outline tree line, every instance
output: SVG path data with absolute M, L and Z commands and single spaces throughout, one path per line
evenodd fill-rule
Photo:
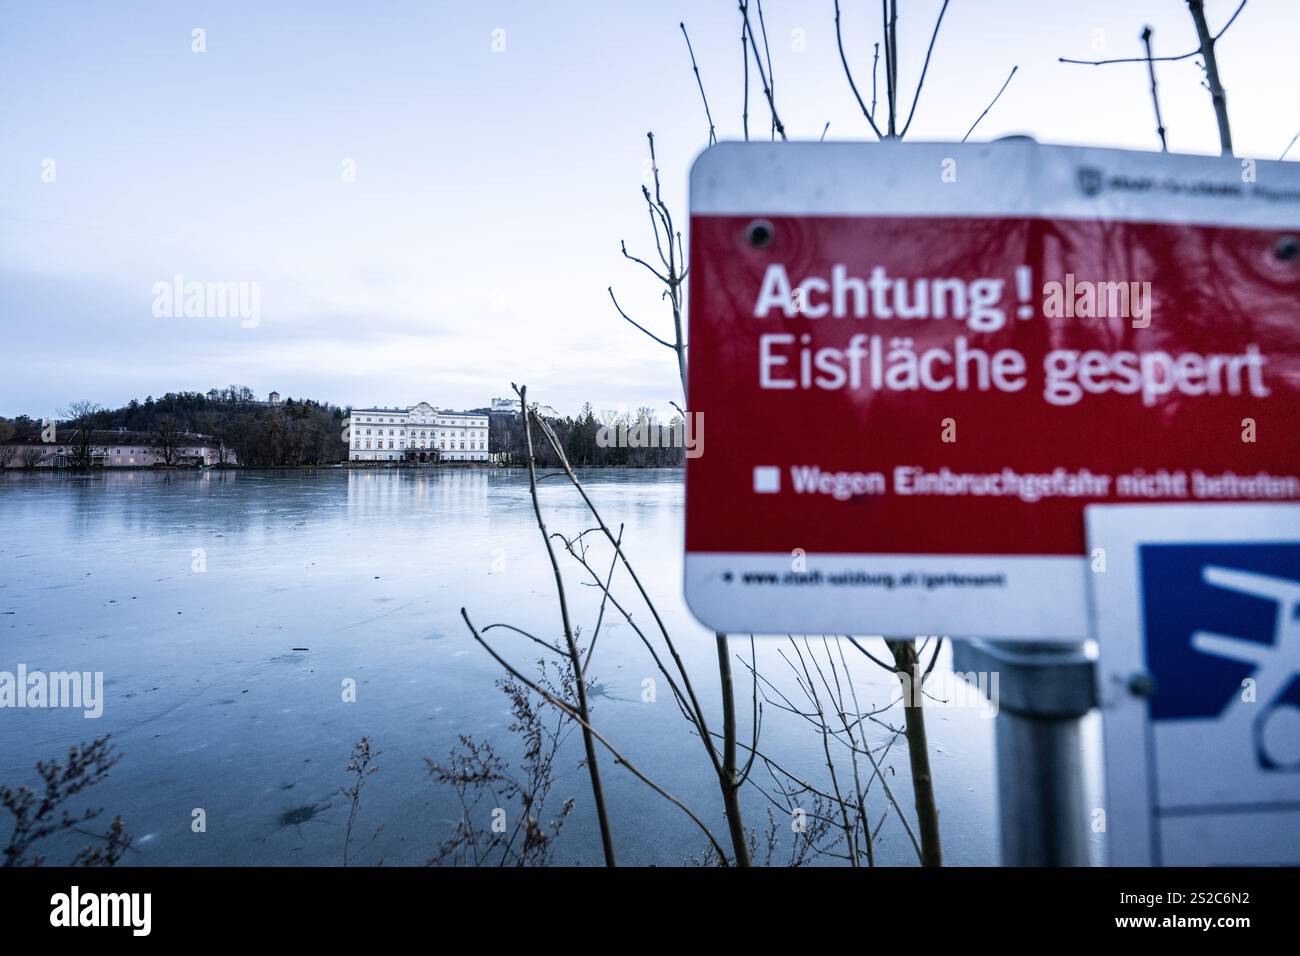
M 257 400 L 249 387 L 233 385 L 205 392 L 170 392 L 158 398 L 133 399 L 119 408 L 104 408 L 92 402 L 77 402 L 60 412 L 54 440 L 71 450 L 71 466 L 88 468 L 96 448 L 104 443 L 102 432 L 122 429 L 145 437 L 167 465 L 174 462 L 179 449 L 192 443 L 188 436 L 195 434 L 210 436 L 216 447 L 218 463 L 251 466 L 300 466 L 338 462 L 347 459 L 347 445 L 344 439 L 346 408 L 310 399 L 288 399 L 273 405 Z M 0 419 L 0 442 L 43 445 L 43 421 L 21 414 L 12 420 Z M 9 456 L 20 461 L 24 452 L 16 448 Z
M 660 420 L 653 409 L 643 406 L 634 413 L 605 411 L 598 416 L 590 403 L 585 403 L 578 415 L 546 419 L 573 467 L 679 467 L 685 460 L 679 437 L 677 445 L 663 444 L 664 429 L 673 422 Z M 518 413 L 492 412 L 489 421 L 489 449 L 501 456 L 496 460 L 505 465 L 522 466 L 527 460 L 523 421 Z M 540 467 L 558 467 L 561 461 L 551 446 L 534 432 L 534 458 Z M 644 436 L 657 429 L 662 442 L 657 447 L 644 445 Z M 675 434 L 681 436 L 680 419 Z
M 0 420 L 0 467 L 34 467 L 46 458 L 51 441 L 69 450 L 69 464 L 75 468 L 89 468 L 98 449 L 110 440 L 106 433 L 122 428 L 148 442 L 165 464 L 176 464 L 182 448 L 191 445 L 194 433 L 210 437 L 215 446 L 217 463 L 253 467 L 319 465 L 347 461 L 349 408 L 305 398 L 288 398 L 273 405 L 259 400 L 248 386 L 232 385 L 203 392 L 170 392 L 158 398 L 133 399 L 118 408 L 105 408 L 86 400 L 61 410 L 51 438 L 46 422 L 26 415 Z M 662 421 L 651 407 L 640 407 L 635 413 L 610 411 L 598 413 L 586 402 L 578 415 L 546 419 L 574 467 L 679 467 L 683 462 L 680 419 Z M 470 409 L 471 413 L 489 415 L 489 449 L 499 464 L 521 467 L 525 462 L 523 421 L 518 413 Z M 534 435 L 536 463 L 544 467 L 558 467 L 559 461 L 551 446 Z M 665 428 L 676 423 L 677 445 L 669 444 Z M 647 437 L 654 431 L 660 444 L 650 445 Z

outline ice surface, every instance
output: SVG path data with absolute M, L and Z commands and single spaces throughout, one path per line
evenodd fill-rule
M 339 864 L 347 812 L 345 766 L 354 740 L 370 735 L 381 771 L 367 783 L 352 856 L 358 863 L 415 864 L 426 861 L 460 812 L 450 791 L 430 782 L 422 758 L 444 758 L 461 733 L 492 738 L 511 753 L 506 700 L 492 685 L 502 672 L 469 635 L 459 612 L 463 605 L 479 627 L 503 621 L 554 641 L 562 640 L 553 580 L 532 511 L 525 474 L 517 471 L 322 471 L 0 475 L 0 669 L 104 671 L 104 716 L 93 721 L 72 710 L 0 710 L 0 783 L 33 783 L 35 761 L 60 757 L 71 744 L 111 732 L 123 760 L 84 802 L 120 815 L 137 841 L 126 864 Z M 711 769 L 660 679 L 656 704 L 642 703 L 642 680 L 657 673 L 631 629 L 608 609 L 593 668 L 595 721 L 642 768 L 726 835 Z M 692 620 L 681 597 L 682 481 L 677 471 L 598 471 L 583 475 L 611 527 L 623 524 L 626 549 L 684 653 L 705 708 L 718 715 L 714 637 Z M 932 712 L 929 731 L 947 863 L 995 863 L 993 722 L 968 708 Z M 678 811 L 600 754 L 621 863 L 680 864 L 705 840 Z M 575 796 L 578 804 L 557 847 L 556 862 L 598 863 L 601 855 L 577 738 L 573 738 L 553 800 Z M 817 774 L 823 762 L 819 736 L 768 708 L 762 746 L 789 767 Z M 572 536 L 593 525 L 577 493 L 561 478 L 542 483 L 549 529 Z M 560 551 L 575 620 L 590 634 L 600 597 L 574 561 Z M 898 685 L 859 655 L 850 655 L 860 690 L 880 705 Z M 891 820 L 877 843 L 877 862 L 913 864 L 916 859 L 901 828 Z M 759 640 L 759 669 L 780 684 L 790 684 L 779 638 Z M 497 647 L 528 670 L 541 648 L 502 629 L 490 633 Z M 906 755 L 901 743 L 889 754 L 894 792 L 911 811 Z M 748 739 L 750 690 L 747 669 L 736 664 L 743 739 Z M 762 828 L 768 803 L 748 789 L 747 823 Z M 635 605 L 631 582 L 619 573 L 615 593 Z M 89 840 L 49 848 L 53 864 Z M 207 833 L 191 832 L 193 809 L 206 810 Z M 356 703 L 343 702 L 346 678 L 356 681 Z M 748 659 L 748 639 L 732 638 L 732 651 Z

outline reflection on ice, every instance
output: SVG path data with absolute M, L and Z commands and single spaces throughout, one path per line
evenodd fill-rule
M 431 782 L 423 758 L 443 759 L 463 733 L 513 747 L 496 666 L 470 638 L 459 615 L 464 606 L 479 623 L 503 622 L 554 638 L 559 627 L 555 595 L 522 472 L 498 470 L 327 470 L 4 475 L 0 490 L 0 671 L 16 667 L 104 673 L 103 717 L 92 722 L 69 710 L 0 710 L 0 783 L 31 783 L 33 765 L 78 741 L 109 732 L 123 757 L 92 798 L 140 837 L 124 864 L 339 864 L 349 801 L 338 796 L 352 745 L 363 735 L 373 739 L 381 769 L 366 786 L 362 827 L 385 826 L 365 855 L 393 864 L 424 863 L 461 812 L 452 792 Z M 594 717 L 657 781 L 710 817 L 720 817 L 710 770 L 667 693 L 647 702 L 642 683 L 658 672 L 630 629 L 607 615 L 592 668 Z M 599 471 L 583 476 L 608 522 L 624 525 L 624 545 L 683 651 L 705 709 L 718 713 L 714 638 L 691 619 L 681 599 L 681 476 L 671 471 Z M 995 863 L 991 723 L 973 711 L 936 711 L 930 730 L 948 862 Z M 633 821 L 618 835 L 621 859 L 675 865 L 701 850 L 699 835 L 656 795 L 610 766 L 607 785 L 612 815 Z M 601 860 L 578 746 L 561 754 L 557 796 L 577 798 L 556 850 L 556 862 Z M 544 482 L 539 492 L 552 530 L 574 536 L 591 524 L 571 486 Z M 764 744 L 797 767 L 815 768 L 821 758 L 806 729 L 764 719 Z M 568 566 L 574 619 L 590 629 L 600 597 Z M 906 836 L 884 827 L 877 862 L 914 863 Z M 758 642 L 759 667 L 775 677 L 786 672 L 775 638 Z M 530 669 L 538 648 L 497 630 L 502 650 Z M 882 703 L 898 689 L 866 666 L 860 677 Z M 753 823 L 766 824 L 765 801 L 750 793 Z M 737 667 L 738 695 L 748 701 L 747 671 Z M 204 812 L 205 831 L 191 829 L 196 808 Z

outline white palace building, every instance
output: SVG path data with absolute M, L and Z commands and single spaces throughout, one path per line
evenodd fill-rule
M 425 402 L 406 408 L 375 408 L 353 409 L 350 418 L 350 461 L 488 461 L 488 415 L 439 411 Z

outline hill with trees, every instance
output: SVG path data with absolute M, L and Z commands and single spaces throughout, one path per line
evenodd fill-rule
M 233 452 L 238 463 L 248 466 L 297 466 L 339 462 L 347 459 L 347 446 L 343 437 L 347 413 L 344 407 L 309 399 L 288 398 L 274 404 L 258 400 L 247 386 L 233 386 L 201 392 L 168 393 L 159 398 L 134 399 L 119 408 L 107 409 L 90 402 L 79 402 L 60 412 L 58 435 L 76 435 L 117 428 L 149 436 L 156 446 L 174 445 L 175 436 L 191 433 L 211 436 L 223 448 Z M 40 442 L 41 420 L 21 415 L 10 421 L 0 420 L 0 441 Z

